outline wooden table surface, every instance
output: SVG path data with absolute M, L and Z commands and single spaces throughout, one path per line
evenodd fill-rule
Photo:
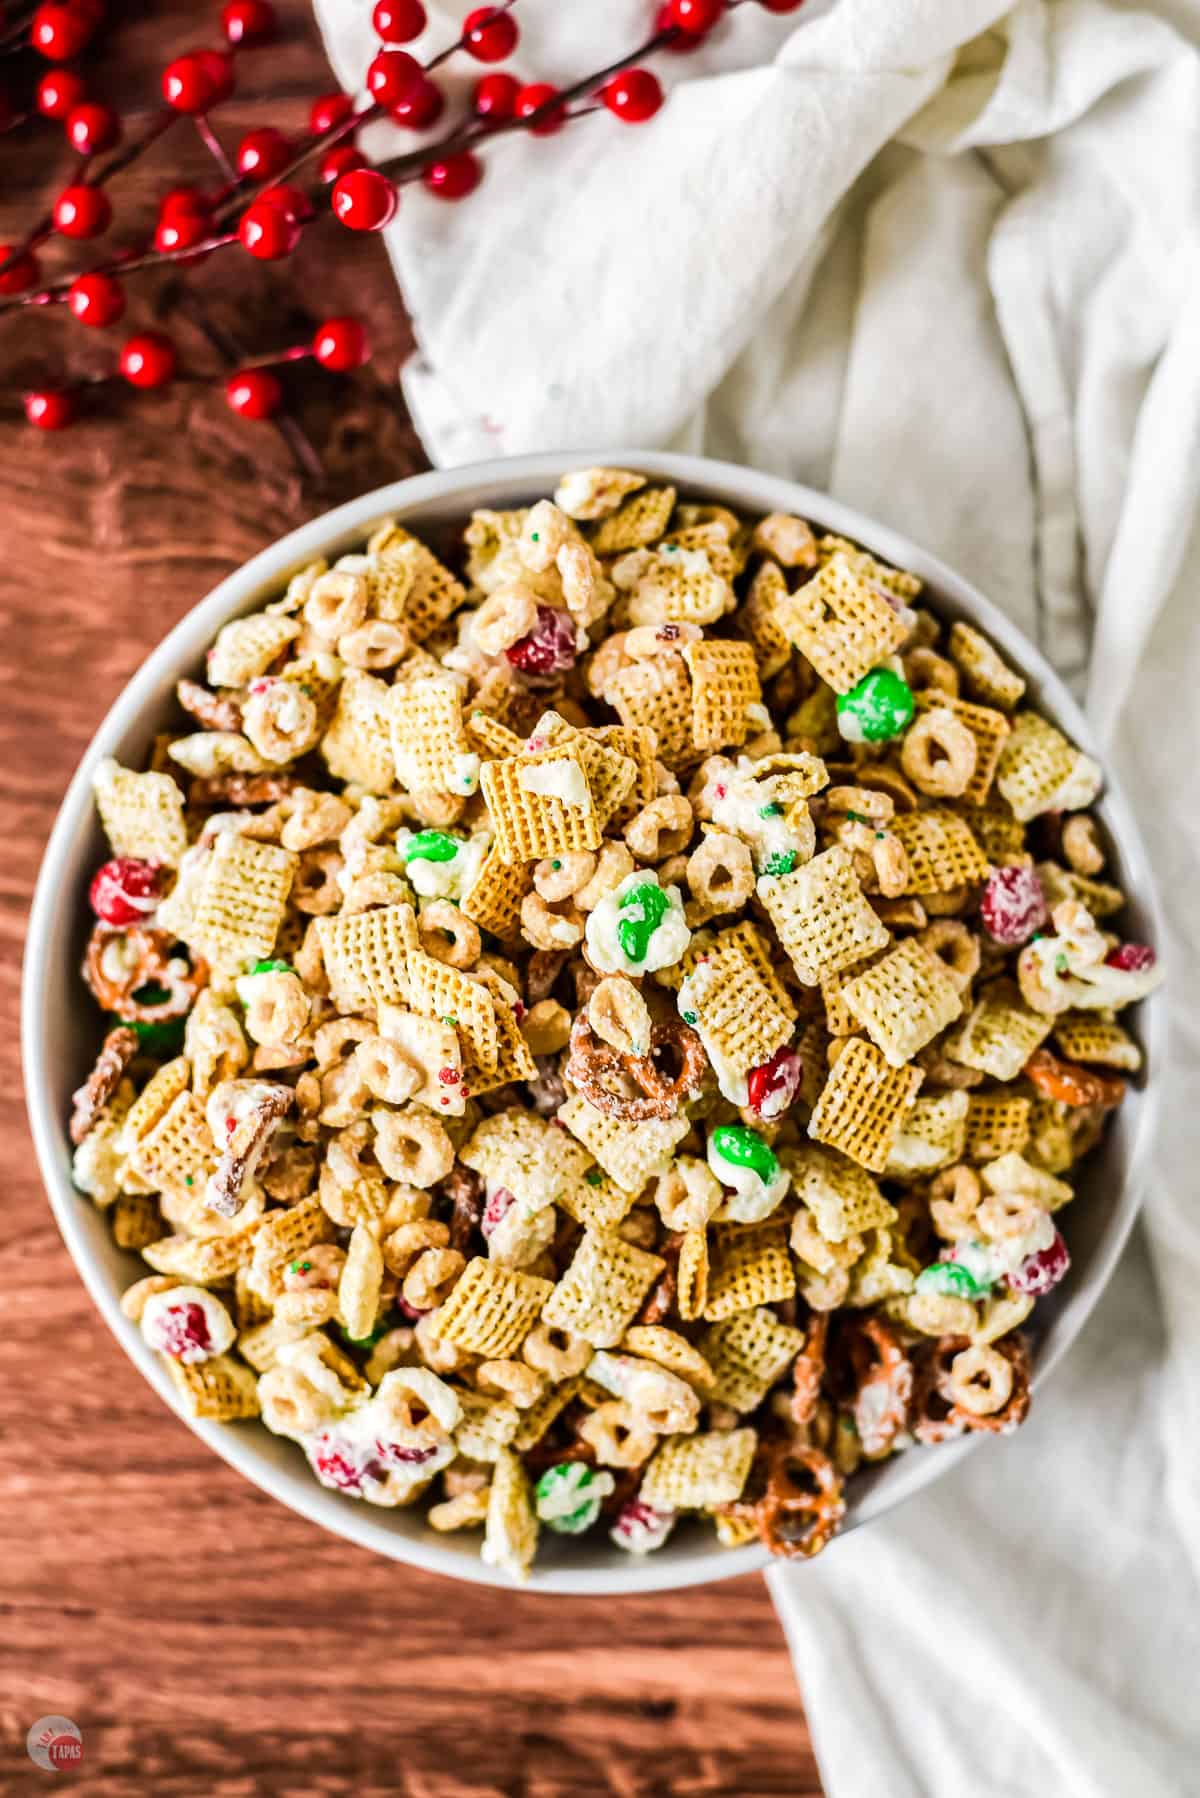
M 110 702 L 163 632 L 234 565 L 332 502 L 424 466 L 393 381 L 410 340 L 380 246 L 324 225 L 289 263 L 264 268 L 233 250 L 188 273 L 188 286 L 252 354 L 298 339 L 324 311 L 370 316 L 377 353 L 370 369 L 349 379 L 314 373 L 290 383 L 299 417 L 330 471 L 324 489 L 302 480 L 274 427 L 236 422 L 209 384 L 187 379 L 166 395 L 110 396 L 95 417 L 58 436 L 41 436 L 19 422 L 19 391 L 40 379 L 107 367 L 125 330 L 161 323 L 176 333 L 188 375 L 215 375 L 221 359 L 165 286 L 138 286 L 124 328 L 87 333 L 59 310 L 0 318 L 0 841 L 0 972 L 4 1012 L 0 1169 L 7 1242 L 0 1275 L 0 1618 L 0 1793 L 43 1790 L 48 1776 L 25 1758 L 25 1731 L 40 1715 L 65 1712 L 83 1729 L 85 1762 L 61 1784 L 111 1794 L 406 1794 L 406 1798 L 811 1797 L 821 1789 L 781 1630 L 758 1578 L 624 1603 L 542 1599 L 457 1585 L 369 1557 L 276 1505 L 207 1453 L 134 1371 L 93 1311 L 56 1230 L 36 1169 L 21 1097 L 16 1020 L 25 914 L 45 839 L 72 769 Z M 147 116 L 163 61 L 213 32 L 213 0 L 125 0 L 86 59 L 97 92 L 122 106 L 130 129 Z M 286 43 L 245 63 L 239 96 L 216 116 L 226 143 L 254 124 L 300 130 L 310 96 L 332 85 L 306 6 L 285 0 Z M 0 141 L 0 239 L 13 239 L 65 181 L 71 159 L 53 127 L 35 126 Z M 115 241 L 135 239 L 170 172 L 212 179 L 194 133 L 185 123 L 114 184 Z

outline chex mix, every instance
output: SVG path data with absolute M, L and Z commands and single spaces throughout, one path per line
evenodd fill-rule
M 302 567 L 266 607 L 221 629 L 200 679 L 179 683 L 179 726 L 153 743 L 144 772 L 104 763 L 95 796 L 113 857 L 95 873 L 84 978 L 109 1026 L 71 1120 L 76 1181 L 146 1267 L 123 1301 L 195 1416 L 261 1422 L 296 1443 L 322 1485 L 380 1507 L 420 1505 L 435 1531 L 479 1531 L 485 1561 L 523 1579 L 542 1535 L 604 1530 L 631 1554 L 657 1550 L 684 1517 L 786 1556 L 812 1556 L 837 1531 L 854 1471 L 920 1444 L 1015 1428 L 1029 1409 L 1030 1350 L 1021 1326 L 1070 1266 L 1056 1216 L 1142 1055 L 1119 1015 L 1159 980 L 1151 948 L 1123 938 L 1102 835 L 1090 814 L 1101 770 L 1025 700 L 1024 681 L 974 627 L 940 621 L 915 577 L 788 514 L 750 520 L 632 472 L 596 467 L 566 474 L 553 497 L 513 512 L 479 512 L 436 549 L 389 520 L 356 553 Z

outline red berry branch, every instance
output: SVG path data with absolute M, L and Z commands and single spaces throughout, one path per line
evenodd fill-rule
M 474 192 L 484 178 L 483 146 L 513 130 L 548 137 L 584 117 L 605 111 L 627 125 L 652 119 L 665 101 L 661 81 L 642 61 L 661 51 L 685 54 L 747 0 L 667 0 L 651 10 L 652 28 L 644 41 L 612 63 L 560 88 L 491 66 L 508 61 L 521 41 L 514 0 L 476 7 L 467 13 L 457 38 L 423 62 L 406 49 L 428 26 L 422 0 L 378 0 L 371 17 L 380 46 L 365 71 L 363 104 L 340 92 L 313 101 L 306 133 L 297 141 L 271 126 L 251 130 L 229 151 L 210 117 L 234 93 L 239 55 L 275 41 L 279 23 L 271 0 L 227 0 L 220 13 L 224 47 L 192 50 L 172 60 L 161 74 L 162 105 L 136 137 L 124 138 L 119 114 L 90 93 L 85 75 L 72 65 L 104 20 L 104 0 L 44 0 L 31 8 L 17 1 L 0 36 L 0 56 L 34 56 L 51 65 L 29 81 L 26 106 L 0 85 L 0 133 L 39 121 L 59 123 L 80 161 L 46 217 L 36 220 L 18 243 L 0 247 L 0 310 L 60 306 L 85 327 L 107 329 L 125 316 L 129 280 L 152 269 L 174 269 L 179 290 L 211 346 L 233 370 L 223 379 L 227 403 L 241 418 L 277 421 L 307 473 L 316 454 L 286 414 L 282 370 L 308 359 L 340 374 L 362 366 L 370 353 L 364 331 L 353 318 L 327 318 L 309 340 L 252 360 L 210 320 L 185 285 L 187 271 L 217 252 L 236 247 L 260 261 L 284 260 L 326 212 L 351 231 L 378 232 L 395 217 L 402 187 L 419 181 L 436 198 L 456 203 Z M 163 194 L 152 233 L 99 262 L 43 279 L 38 252 L 55 238 L 85 242 L 103 236 L 114 219 L 108 186 L 184 118 L 191 119 L 220 176 L 216 188 L 172 187 Z M 85 392 L 119 380 L 139 389 L 163 388 L 180 372 L 176 346 L 166 333 L 151 330 L 129 338 L 110 373 L 39 389 L 24 396 L 26 417 L 41 430 L 63 429 L 77 418 Z M 444 115 L 448 101 L 434 73 L 456 54 L 488 66 L 471 91 L 469 111 L 439 137 L 372 166 L 355 141 L 363 125 L 386 116 L 402 128 L 428 133 Z M 752 0 L 775 14 L 796 11 L 803 0 Z

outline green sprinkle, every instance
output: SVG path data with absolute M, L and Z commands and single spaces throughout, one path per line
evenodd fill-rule
M 634 963 L 644 962 L 648 952 L 650 940 L 669 908 L 669 897 L 656 883 L 646 882 L 630 889 L 619 901 L 619 909 L 623 911 L 640 908 L 641 916 L 620 919 L 617 926 L 618 943 L 627 960 Z
M 789 850 L 774 853 L 768 858 L 763 871 L 768 876 L 783 876 L 793 871 L 797 862 L 797 852 Z
M 848 810 L 845 815 L 850 821 L 866 824 L 870 821 L 865 815 L 853 810 Z
M 883 840 L 887 834 L 882 831 L 875 831 L 875 840 Z
M 698 1013 L 693 1010 L 684 1010 L 681 1015 L 684 1022 L 690 1026 L 695 1026 L 698 1022 Z
M 279 972 L 289 973 L 293 971 L 290 963 L 283 959 L 267 959 L 259 961 L 252 966 L 249 971 L 252 976 L 266 973 Z
M 530 532 L 531 541 L 536 542 L 540 541 L 540 536 L 538 532 Z
M 1054 969 L 1055 973 L 1061 976 L 1068 972 L 1069 963 L 1067 955 L 1063 952 L 1060 952 L 1055 955 L 1054 962 Z
M 303 1274 L 311 1271 L 312 1264 L 307 1261 L 302 1262 L 295 1261 L 289 1265 L 289 1272 L 296 1274 Z
M 785 808 L 779 801 L 772 801 L 759 808 L 758 814 L 759 818 L 767 819 L 782 816 Z
M 839 732 L 845 740 L 871 743 L 887 741 L 901 734 L 911 722 L 915 709 L 912 691 L 905 680 L 889 668 L 881 667 L 871 671 L 847 693 L 839 696 L 836 703 Z
M 443 1024 L 456 1027 L 458 1022 L 457 1017 L 449 1013 L 448 1015 L 442 1016 L 440 1020 Z
M 780 1167 L 779 1161 L 762 1137 L 748 1127 L 737 1125 L 722 1125 L 713 1131 L 710 1140 L 718 1157 L 732 1166 L 749 1168 L 765 1186 L 778 1178 Z
M 186 1186 L 190 1187 L 194 1185 L 194 1177 L 190 1175 L 184 1177 L 185 1178 L 184 1182 Z
M 306 683 L 300 683 L 300 692 L 307 697 L 312 697 L 312 688 Z
M 424 830 L 412 836 L 403 852 L 406 861 L 425 860 L 435 863 L 444 863 L 455 859 L 460 847 L 459 841 L 445 833 L 435 830 Z
M 602 1184 L 603 1176 L 600 1170 L 593 1168 L 586 1173 L 585 1177 L 585 1181 L 589 1186 L 596 1187 Z
M 559 871 L 563 865 L 560 859 L 554 859 L 551 863 L 551 867 L 553 871 Z

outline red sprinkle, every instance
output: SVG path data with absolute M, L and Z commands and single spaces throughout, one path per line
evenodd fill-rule
M 460 1082 L 461 1076 L 457 1069 L 450 1067 L 442 1067 L 438 1073 L 438 1078 L 441 1083 L 448 1085 L 455 1085 Z M 448 1102 L 443 1099 L 443 1103 Z
M 1045 893 L 1034 869 L 1026 866 L 1009 866 L 996 869 L 988 879 L 980 903 L 980 913 L 985 928 L 994 941 L 1005 947 L 1015 947 L 1024 944 L 1048 922 L 1049 914 Z

